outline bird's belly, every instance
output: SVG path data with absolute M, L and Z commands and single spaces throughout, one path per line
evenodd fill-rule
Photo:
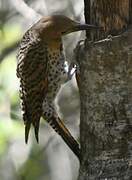
M 67 72 L 66 74 L 64 63 L 59 63 L 61 64 L 56 64 L 55 66 L 51 65 L 49 68 L 48 83 L 48 88 L 46 97 L 52 101 L 54 101 L 55 98 L 62 84 L 64 84 L 65 80 L 66 82 L 67 76 Z

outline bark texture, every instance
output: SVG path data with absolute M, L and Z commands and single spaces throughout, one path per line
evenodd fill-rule
M 123 32 L 127 29 L 129 24 L 131 20 L 132 12 L 132 7 L 131 0 L 88 0 L 84 0 L 84 4 L 85 6 L 84 10 L 85 16 L 85 20 L 87 23 L 91 23 L 103 27 L 104 31 L 92 32 L 89 34 L 88 32 L 86 33 L 88 40 L 90 34 L 91 39 L 93 40 L 97 39 L 101 39 L 105 37 L 110 34 L 112 35 L 116 35 Z
M 79 65 L 81 77 L 80 75 L 79 85 L 81 106 L 81 120 L 80 127 L 81 131 L 80 133 L 81 141 L 82 157 L 79 180 L 132 180 L 132 30 L 130 29 L 129 31 L 124 33 L 120 36 L 110 37 L 101 41 L 93 43 L 86 41 L 78 45 L 75 51 L 77 61 Z

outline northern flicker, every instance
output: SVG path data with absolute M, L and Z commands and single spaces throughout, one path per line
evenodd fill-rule
M 27 144 L 31 124 L 33 125 L 35 133 L 36 140 L 38 141 L 38 135 L 40 119 L 42 116 L 52 127 L 64 140 L 67 144 L 78 157 L 80 157 L 80 152 L 79 145 L 73 137 L 60 119 L 57 114 L 54 107 L 54 100 L 60 87 L 67 75 L 65 69 L 65 59 L 63 51 L 62 36 L 72 32 L 83 30 L 91 30 L 99 28 L 93 25 L 81 24 L 72 20 L 67 17 L 59 15 L 55 15 L 53 16 L 43 17 L 26 32 L 23 37 L 21 41 L 17 56 L 18 61 L 17 68 L 17 77 L 20 78 L 20 93 L 21 103 L 23 114 L 23 118 L 25 125 L 25 140 Z

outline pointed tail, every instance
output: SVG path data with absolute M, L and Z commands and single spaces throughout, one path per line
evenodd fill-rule
M 80 150 L 78 142 L 76 141 L 69 131 L 64 124 L 59 118 L 53 117 L 49 120 L 48 121 L 48 122 L 55 131 L 62 137 L 65 142 L 74 153 L 79 159 L 80 161 Z

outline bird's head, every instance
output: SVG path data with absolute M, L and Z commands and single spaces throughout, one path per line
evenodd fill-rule
M 73 32 L 85 30 L 96 30 L 100 28 L 94 25 L 84 24 L 82 24 L 80 23 L 72 20 L 69 18 L 65 16 L 59 15 L 52 15 L 54 16 L 50 16 L 44 17 L 37 22 L 34 27 L 38 31 L 41 36 L 41 38 L 47 41 L 56 41 L 56 42 L 60 40 L 62 36 Z
M 47 36 L 49 38 L 60 37 L 67 34 L 78 31 L 87 30 L 96 30 L 100 29 L 100 27 L 93 25 L 86 24 L 82 24 L 78 22 L 74 21 L 69 18 L 65 16 L 59 15 L 52 15 L 54 16 L 49 16 L 41 18 L 35 25 L 35 26 L 42 34 L 42 36 Z

